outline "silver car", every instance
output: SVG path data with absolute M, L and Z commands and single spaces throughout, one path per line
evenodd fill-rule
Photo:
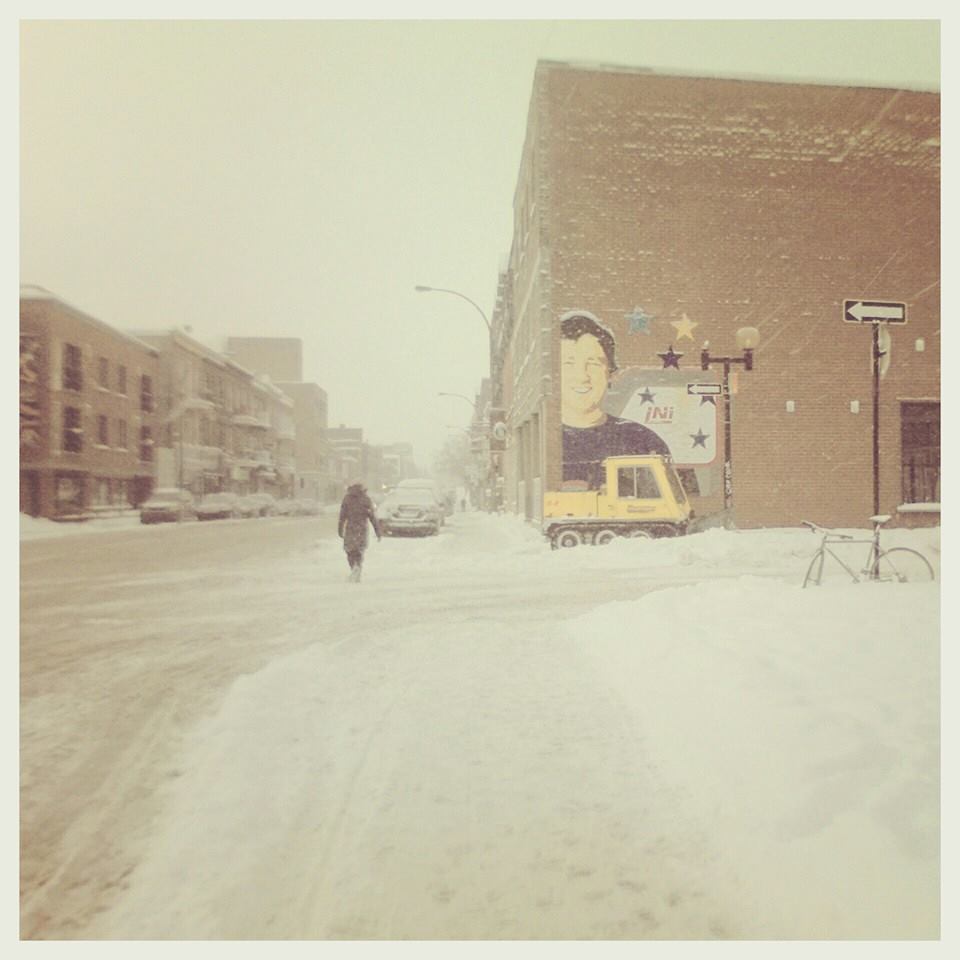
M 161 488 L 154 491 L 150 498 L 140 506 L 140 522 L 146 524 L 164 522 L 177 522 L 194 517 L 193 498 L 190 492 L 175 488 Z
M 247 495 L 247 499 L 258 504 L 259 509 L 256 515 L 263 517 L 274 516 L 277 512 L 276 506 L 277 502 L 274 496 L 268 493 L 262 492 Z
M 239 507 L 239 498 L 234 493 L 222 492 L 207 494 L 202 498 L 195 511 L 198 520 L 230 519 L 240 516 Z
M 382 535 L 394 535 L 400 533 L 417 533 L 436 536 L 442 523 L 442 513 L 431 490 L 413 489 L 397 489 L 386 496 L 377 509 L 379 523 Z

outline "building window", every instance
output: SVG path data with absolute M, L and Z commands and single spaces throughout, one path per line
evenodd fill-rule
M 64 408 L 63 415 L 63 451 L 73 453 L 78 453 L 82 451 L 82 439 L 81 412 L 79 408 L 69 406 Z
M 140 460 L 146 462 L 152 461 L 153 457 L 153 442 L 151 428 L 147 426 L 142 426 L 140 432 Z
M 106 389 L 109 389 L 109 360 L 103 356 L 98 359 L 98 385 Z
M 117 370 L 117 391 L 119 394 L 126 395 L 127 389 L 127 368 L 123 365 L 118 365 Z
M 152 382 L 152 378 L 148 375 L 141 375 L 140 407 L 143 412 L 152 412 L 154 409 L 154 403 Z
M 97 443 L 103 446 L 108 446 L 109 444 L 108 417 L 104 415 L 98 415 L 97 420 Z
M 81 350 L 78 346 L 71 344 L 65 344 L 63 356 L 63 388 L 78 391 L 82 390 L 83 385 L 82 362 Z
M 123 420 L 117 420 L 117 447 L 126 450 L 128 446 L 127 422 Z
M 907 503 L 940 503 L 940 404 L 936 402 L 902 402 L 901 407 L 901 448 L 902 502 Z

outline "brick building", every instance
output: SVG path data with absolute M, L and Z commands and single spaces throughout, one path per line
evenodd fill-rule
M 257 337 L 227 337 L 224 353 L 227 357 L 250 370 L 268 377 L 293 400 L 296 441 L 291 455 L 294 461 L 294 475 L 291 481 L 294 496 L 316 499 L 321 502 L 332 497 L 331 482 L 332 465 L 330 444 L 327 439 L 327 394 L 317 383 L 303 382 L 302 341 L 297 338 Z
M 210 492 L 227 491 L 241 493 L 266 492 L 283 497 L 291 496 L 294 484 L 294 458 L 295 428 L 292 400 L 275 385 L 189 335 L 185 330 L 174 329 L 159 331 L 137 331 L 137 337 L 157 350 L 160 357 L 160 432 L 157 456 L 158 485 L 186 488 L 198 497 Z
M 298 338 L 264 337 L 227 337 L 224 355 L 243 367 L 258 373 L 267 373 L 274 382 L 302 382 L 302 341 Z
M 326 435 L 327 427 L 328 405 L 326 392 L 316 383 L 282 381 L 276 385 L 292 399 L 295 425 L 295 496 L 314 499 L 322 502 L 326 499 L 330 464 L 329 447 Z
M 20 302 L 20 511 L 34 516 L 65 520 L 83 518 L 99 512 L 137 506 L 152 492 L 158 419 L 156 388 L 159 374 L 159 358 L 157 350 L 68 305 L 45 290 L 21 287 Z
M 564 484 L 560 318 L 568 311 L 587 310 L 604 322 L 616 344 L 616 369 L 603 408 L 611 416 L 642 422 L 665 438 L 685 473 L 698 513 L 710 514 L 723 507 L 722 401 L 688 403 L 688 383 L 718 384 L 721 371 L 699 369 L 704 340 L 712 355 L 740 356 L 735 331 L 750 326 L 760 333 L 752 372 L 735 369 L 730 377 L 734 515 L 739 526 L 792 525 L 807 517 L 826 525 L 862 525 L 873 510 L 872 327 L 842 320 L 846 299 L 905 302 L 908 322 L 890 328 L 892 347 L 879 391 L 879 497 L 881 511 L 899 515 L 901 523 L 939 520 L 939 93 L 662 75 L 640 70 L 541 62 L 536 71 L 514 204 L 515 229 L 508 267 L 500 278 L 491 339 L 496 398 L 506 409 L 508 436 L 502 464 L 506 508 L 539 518 L 543 492 Z
M 404 479 L 418 477 L 418 470 L 414 458 L 413 444 L 402 442 L 382 446 L 382 476 L 380 480 L 380 486 L 387 489 L 391 488 Z
M 363 428 L 347 427 L 341 423 L 337 428 L 329 428 L 326 435 L 330 447 L 331 463 L 327 496 L 327 500 L 338 500 L 342 497 L 347 485 L 352 482 L 361 481 L 369 485 L 367 457 L 367 445 L 363 439 Z

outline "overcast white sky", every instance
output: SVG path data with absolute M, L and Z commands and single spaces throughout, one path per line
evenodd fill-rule
M 121 329 L 190 325 L 194 336 L 219 348 L 227 335 L 300 337 L 304 344 L 304 376 L 328 391 L 331 425 L 361 426 L 370 442 L 411 441 L 425 466 L 455 424 L 465 425 L 471 412 L 465 401 L 437 396 L 440 391 L 473 395 L 486 369 L 486 329 L 470 304 L 446 294 L 415 294 L 415 283 L 457 289 L 491 314 L 499 266 L 510 250 L 513 198 L 536 59 L 581 60 L 699 73 L 940 89 L 938 21 L 385 21 L 30 21 L 21 26 L 20 277 Z M 202 4 L 187 16 L 227 16 Z M 930 16 L 920 7 L 899 12 Z M 269 14 L 288 15 L 282 3 Z

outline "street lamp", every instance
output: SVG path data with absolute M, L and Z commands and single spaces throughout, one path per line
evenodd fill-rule
M 477 407 L 475 402 L 466 396 L 458 393 L 438 392 L 438 396 L 454 397 L 458 397 L 463 399 L 471 405 L 476 412 Z
M 491 325 L 485 313 L 477 303 L 467 296 L 455 290 L 444 288 L 439 288 L 423 285 L 416 285 L 414 288 L 416 292 L 436 292 L 447 293 L 458 297 L 468 302 L 477 310 L 484 322 L 490 334 L 491 331 Z
M 733 500 L 732 477 L 731 408 L 729 382 L 730 367 L 736 364 L 742 365 L 745 371 L 753 370 L 754 356 L 753 352 L 759 341 L 759 331 L 753 327 L 739 328 L 736 334 L 737 345 L 743 352 L 741 357 L 722 356 L 724 357 L 711 356 L 709 352 L 709 342 L 704 342 L 701 354 L 701 370 L 708 370 L 712 364 L 722 364 L 723 368 L 722 394 L 724 403 L 724 454 L 723 477 L 725 521 L 729 526 L 731 522 Z
M 500 392 L 494 371 L 494 352 L 491 323 L 483 309 L 471 298 L 456 290 L 445 288 L 440 288 L 424 285 L 415 285 L 414 290 L 419 293 L 430 292 L 437 292 L 450 294 L 464 300 L 473 306 L 483 320 L 488 332 L 488 350 L 487 365 L 493 391 L 494 402 L 499 403 Z M 498 469 L 491 460 L 488 472 L 494 472 Z M 480 415 L 474 402 L 466 398 L 474 407 L 476 417 Z

